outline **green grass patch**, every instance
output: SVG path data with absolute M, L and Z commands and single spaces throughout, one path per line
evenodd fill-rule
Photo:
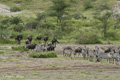
M 57 53 L 53 51 L 49 52 L 42 53 L 41 52 L 39 53 L 31 53 L 29 56 L 33 58 L 56 58 L 57 57 Z
M 10 40 L 6 39 L 0 39 L 0 44 L 15 44 L 15 41 Z
M 88 72 L 84 70 L 80 72 L 83 74 L 90 75 L 90 72 Z
M 12 53 L 8 53 L 1 51 L 0 50 L 0 54 L 8 55 Z
M 26 46 L 19 46 L 17 47 L 12 47 L 12 50 L 23 52 L 25 51 L 29 51 L 30 50 L 24 47 Z

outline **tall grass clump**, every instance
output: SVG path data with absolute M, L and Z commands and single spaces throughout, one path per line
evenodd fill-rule
M 6 55 L 4 54 L 8 55 L 12 53 L 6 53 L 2 51 L 0 51 L 0 54 L 3 54 Z
M 0 39 L 0 44 L 15 44 L 15 41 L 14 41 L 7 39 Z
M 48 52 L 42 53 L 43 52 L 37 53 L 31 53 L 29 56 L 33 58 L 56 58 L 57 57 L 57 53 L 53 51 Z
M 29 51 L 30 50 L 24 47 L 26 46 L 19 46 L 17 47 L 12 47 L 12 50 L 23 52 L 25 51 Z

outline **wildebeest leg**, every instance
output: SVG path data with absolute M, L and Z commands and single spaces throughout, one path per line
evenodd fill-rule
M 75 59 L 76 52 L 74 53 L 74 57 Z
M 92 61 L 92 56 L 90 56 L 90 61 Z
M 20 44 L 20 40 L 18 40 L 18 44 Z
M 102 57 L 101 59 L 101 63 L 104 63 L 102 61 Z
M 64 51 L 66 50 L 63 50 L 63 56 L 65 56 L 65 52 Z
M 70 52 L 69 56 L 72 60 L 72 52 Z
M 56 46 L 56 41 L 55 43 L 55 48 Z
M 78 57 L 80 57 L 80 52 L 78 52 Z
M 114 57 L 113 59 L 113 65 L 114 63 Z

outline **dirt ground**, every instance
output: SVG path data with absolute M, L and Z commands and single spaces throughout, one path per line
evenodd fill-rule
M 8 52 L 12 54 L 5 55 L 7 54 L 0 54 L 0 80 L 111 80 L 115 79 L 116 80 L 120 80 L 120 65 L 113 64 L 109 64 L 105 62 L 104 63 L 96 62 L 91 62 L 88 60 L 84 60 L 81 58 L 75 58 L 71 59 L 68 57 L 63 57 L 62 53 L 62 49 L 66 46 L 70 46 L 74 49 L 77 47 L 82 47 L 85 45 L 72 45 L 58 44 L 55 50 L 58 52 L 58 58 L 46 58 L 48 59 L 42 58 L 31 58 L 28 56 L 32 51 L 27 52 L 23 52 L 21 53 L 17 51 L 14 51 L 10 48 L 15 45 L 0 45 L 0 51 Z M 91 45 L 87 45 L 87 47 L 94 48 L 96 45 Z M 97 45 L 98 46 L 100 47 L 105 46 L 112 46 L 110 45 Z

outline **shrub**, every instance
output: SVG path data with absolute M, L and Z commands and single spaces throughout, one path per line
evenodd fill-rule
M 7 39 L 0 39 L 0 44 L 15 44 L 15 42 Z
M 19 7 L 15 6 L 11 8 L 10 11 L 13 12 L 21 11 L 21 9 Z
M 10 38 L 11 34 L 9 30 L 5 29 L 7 30 L 4 29 L 2 30 L 0 30 L 0 39 L 6 39 L 5 41 Z M 3 41 L 4 41 L 5 40 L 3 40 Z
M 99 40 L 97 35 L 92 35 L 90 36 L 82 36 L 77 39 L 76 43 L 83 44 L 97 44 L 102 42 Z
M 88 9 L 93 7 L 92 4 L 92 0 L 84 0 L 83 4 L 85 9 Z
M 33 53 L 29 55 L 30 57 L 35 58 L 53 58 L 57 57 L 57 53 L 53 51 L 49 52 L 41 53 Z
M 22 24 L 18 24 L 20 25 L 15 25 L 13 29 L 13 30 L 17 32 L 21 32 L 24 28 Z
M 105 39 L 114 40 L 119 40 L 119 33 L 118 35 L 117 30 L 112 31 L 114 30 L 109 30 L 106 34 Z
M 39 23 L 38 21 L 30 21 L 32 22 L 27 22 L 26 25 L 26 29 L 33 30 L 31 29 L 36 29 Z
M 95 31 L 88 29 L 90 30 L 85 30 L 85 32 L 83 31 L 81 31 L 79 36 L 76 41 L 76 43 L 81 44 L 92 44 L 101 43 L 100 39 L 97 33 L 96 35 L 96 32 L 93 32 Z M 77 36 L 78 36 L 78 35 L 77 34 Z
M 39 27 L 45 29 L 55 29 L 56 25 L 52 23 L 42 23 L 44 24 L 40 24 Z
M 12 47 L 12 50 L 23 52 L 25 51 L 29 51 L 30 50 L 24 47 L 26 46 L 19 46 L 17 47 Z

